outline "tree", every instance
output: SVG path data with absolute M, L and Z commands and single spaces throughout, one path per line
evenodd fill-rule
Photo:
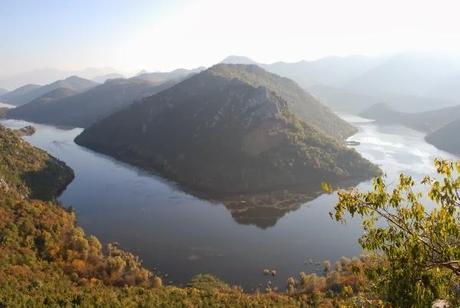
M 390 187 L 385 182 L 383 177 L 374 178 L 372 191 L 360 192 L 355 189 L 349 190 L 338 191 L 338 201 L 331 215 L 337 221 L 344 222 L 346 214 L 361 217 L 364 233 L 359 242 L 364 249 L 381 257 L 382 262 L 369 272 L 371 281 L 383 298 L 396 306 L 430 306 L 436 298 L 444 298 L 458 304 L 460 281 L 460 161 L 435 160 L 436 178 L 426 177 L 420 183 L 427 188 L 424 193 L 415 191 L 416 182 L 412 177 L 401 174 L 398 182 Z

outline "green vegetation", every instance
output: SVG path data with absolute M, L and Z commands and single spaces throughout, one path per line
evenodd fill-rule
M 76 93 L 85 91 L 97 85 L 96 82 L 75 76 L 71 76 L 65 79 L 56 81 L 52 83 L 42 86 L 32 85 L 28 85 L 21 87 L 2 96 L 1 95 L 1 100 L 9 104 L 19 106 L 30 102 L 46 94 L 58 89 L 67 89 L 68 91 L 72 91 Z
M 18 137 L 14 131 L 0 127 L 0 188 L 7 192 L 17 193 L 23 198 L 29 197 L 34 198 L 39 198 L 45 200 L 51 200 L 69 184 L 73 178 L 73 171 L 62 162 L 50 156 L 45 152 L 35 148 Z
M 453 307 L 459 304 L 460 247 L 459 243 L 460 229 L 460 162 L 436 161 L 439 178 L 423 178 L 423 184 L 427 185 L 427 196 L 434 204 L 422 205 L 422 194 L 414 191 L 415 180 L 402 174 L 399 183 L 389 188 L 381 177 L 374 180 L 374 188 L 371 192 L 339 191 L 339 200 L 331 216 L 342 222 L 347 214 L 363 216 L 364 234 L 359 243 L 371 254 L 351 259 L 343 257 L 333 265 L 328 261 L 323 262 L 324 275 L 301 273 L 298 278 L 292 277 L 286 281 L 286 291 L 278 290 L 268 280 L 266 286 L 253 294 L 249 294 L 210 275 L 198 275 L 185 287 L 165 286 L 160 277 L 142 267 L 139 258 L 110 243 L 104 248 L 96 237 L 87 235 L 76 225 L 74 213 L 61 207 L 54 200 L 57 194 L 72 178 L 70 169 L 61 162 L 23 141 L 12 131 L 0 127 L 0 307 L 38 306 L 173 307 L 370 307 L 428 307 L 436 299 L 448 300 Z M 323 188 L 330 192 L 331 186 L 323 183 Z M 277 272 L 267 270 L 268 278 Z M 25 175 L 33 174 L 34 180 Z
M 321 181 L 339 182 L 364 180 L 378 174 L 378 169 L 352 149 L 346 148 L 341 141 L 323 132 L 328 127 L 337 126 L 342 128 L 342 121 L 289 80 L 269 73 L 255 66 L 220 64 L 196 75 L 171 88 L 117 113 L 93 125 L 76 138 L 77 143 L 155 172 L 180 184 L 188 190 L 206 197 L 220 198 L 240 194 L 252 194 L 291 189 L 319 190 Z M 308 122 L 296 111 L 295 104 L 309 109 L 309 117 L 315 117 L 315 121 Z M 328 124 L 317 129 L 318 122 Z
M 391 186 L 387 185 L 381 177 L 374 180 L 374 187 L 372 191 L 363 193 L 354 190 L 339 192 L 339 201 L 332 215 L 339 221 L 343 221 L 346 213 L 363 217 L 364 234 L 360 240 L 362 247 L 366 250 L 375 252 L 382 260 L 373 270 L 371 280 L 375 285 L 375 290 L 380 297 L 397 307 L 429 307 L 434 300 L 439 298 L 451 301 L 453 306 L 459 306 L 460 300 L 460 162 L 436 160 L 435 165 L 438 174 L 437 178 L 424 177 L 422 184 L 427 185 L 426 194 L 414 190 L 415 179 L 401 174 L 398 184 Z
M 119 110 L 127 107 L 137 101 L 157 93 L 174 85 L 194 71 L 182 70 L 178 70 L 168 73 L 159 73 L 145 74 L 127 79 L 123 78 L 108 80 L 103 84 L 97 85 L 86 91 L 76 91 L 66 87 L 62 87 L 46 93 L 23 105 L 8 111 L 5 117 L 16 119 L 20 119 L 34 122 L 71 127 L 87 127 Z M 59 85 L 66 86 L 64 83 Z

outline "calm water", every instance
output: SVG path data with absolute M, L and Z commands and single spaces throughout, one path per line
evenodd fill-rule
M 334 196 L 323 195 L 291 212 L 277 212 L 270 227 L 258 226 L 257 217 L 245 219 L 243 224 L 238 223 L 224 205 L 201 200 L 180 191 L 174 185 L 142 171 L 76 145 L 73 140 L 82 129 L 65 130 L 43 125 L 35 125 L 38 133 L 25 139 L 64 161 L 75 170 L 76 177 L 59 199 L 65 207 L 75 207 L 79 224 L 90 234 L 94 234 L 105 242 L 116 241 L 124 248 L 141 256 L 145 266 L 159 271 L 166 276 L 165 280 L 181 284 L 187 282 L 196 273 L 211 273 L 231 283 L 241 285 L 250 291 L 268 279 L 262 275 L 263 268 L 276 269 L 278 274 L 274 281 L 276 285 L 283 287 L 288 276 L 302 272 L 320 271 L 320 266 L 315 263 L 326 259 L 335 260 L 344 255 L 353 256 L 362 253 L 357 241 L 361 233 L 359 221 L 355 220 L 343 226 L 331 220 L 328 214 L 336 200 Z M 357 117 L 345 117 L 361 130 L 349 140 L 359 141 L 360 145 L 355 147 L 362 155 L 380 166 L 392 179 L 403 171 L 418 177 L 433 172 L 432 161 L 434 157 L 455 158 L 424 142 L 422 134 L 400 126 L 381 127 Z M 27 122 L 7 120 L 0 122 L 6 126 L 18 128 L 25 126 Z M 364 189 L 370 186 L 367 181 L 358 186 Z M 305 262 L 311 259 L 315 262 Z

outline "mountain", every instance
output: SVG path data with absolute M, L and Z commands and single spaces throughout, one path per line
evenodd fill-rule
M 400 112 L 413 113 L 414 109 L 419 112 L 432 111 L 441 108 L 445 108 L 457 105 L 454 100 L 448 100 L 432 97 L 394 95 L 384 94 L 377 96 L 373 96 L 352 92 L 344 88 L 340 88 L 318 85 L 310 88 L 311 93 L 334 111 L 356 114 L 363 112 L 375 104 L 384 103 L 393 109 Z
M 14 89 L 26 84 L 48 84 L 53 82 L 57 80 L 61 80 L 66 78 L 69 76 L 79 76 L 86 79 L 94 79 L 95 77 L 110 74 L 118 73 L 115 69 L 108 67 L 104 68 L 88 68 L 81 70 L 62 70 L 50 68 L 33 70 L 9 76 L 0 76 L 0 86 L 9 89 Z
M 112 79 L 85 92 L 56 99 L 49 100 L 47 96 L 35 100 L 27 104 L 8 111 L 6 117 L 11 118 L 20 119 L 34 122 L 72 127 L 87 127 L 99 120 L 106 117 L 115 112 L 126 107 L 136 101 L 159 92 L 176 84 L 180 80 L 172 80 L 157 84 L 137 78 L 129 79 Z
M 103 83 L 110 79 L 116 79 L 125 78 L 122 74 L 116 73 L 109 73 L 111 74 L 100 75 L 93 78 L 91 79 L 94 81 L 98 83 Z
M 423 53 L 405 53 L 389 57 L 386 61 L 362 74 L 348 83 L 345 87 L 350 91 L 362 94 L 374 96 L 386 95 L 421 96 L 429 97 L 433 95 L 435 89 L 441 87 L 443 83 L 450 82 L 451 78 L 460 74 L 460 59 L 457 55 L 447 54 Z
M 353 113 L 351 114 L 359 113 L 373 105 L 382 101 L 380 99 L 370 96 L 362 95 L 354 93 L 342 88 L 338 88 L 329 86 L 320 85 L 316 85 L 309 88 L 310 92 L 319 100 L 334 111 L 340 112 Z
M 234 287 L 210 275 L 200 274 L 194 277 L 183 287 L 173 285 L 171 281 L 164 285 L 159 274 L 150 271 L 144 267 L 140 258 L 122 249 L 118 243 L 103 244 L 95 236 L 87 234 L 77 223 L 77 218 L 74 210 L 64 208 L 56 200 L 59 193 L 73 178 L 72 170 L 61 162 L 17 137 L 14 132 L 0 126 L 0 267 L 0 307 L 96 307 L 100 306 L 115 307 L 199 307 L 203 306 L 216 307 L 299 307 L 309 305 L 309 301 L 281 292 L 246 293 L 240 288 Z M 351 262 L 339 273 L 342 281 L 351 281 L 356 286 L 359 276 L 352 274 Z M 321 292 L 326 293 L 349 285 L 335 279 L 330 279 Z M 344 305 L 352 303 L 347 299 L 338 301 Z M 329 306 L 331 299 L 325 298 L 322 302 Z M 359 281 L 359 287 L 370 283 L 366 281 Z
M 226 64 L 241 64 L 252 65 L 250 64 L 256 65 L 260 65 L 257 62 L 247 57 L 241 56 L 232 55 L 225 58 L 225 59 L 221 61 L 221 63 Z
M 457 155 L 460 155 L 460 139 L 458 135 L 460 131 L 460 118 L 442 127 L 427 135 L 425 138 L 428 143 L 432 144 L 438 148 Z
M 9 92 L 9 91 L 3 88 L 0 88 L 0 96 L 1 96 Z
M 190 70 L 186 69 L 177 69 L 170 72 L 156 72 L 150 73 L 146 72 L 142 72 L 135 76 L 135 78 L 151 82 L 152 83 L 158 85 L 167 81 L 174 80 L 180 80 L 194 74 L 198 73 L 205 69 L 202 67 Z
M 343 86 L 379 64 L 383 60 L 380 58 L 373 58 L 362 56 L 336 57 L 328 57 L 317 60 L 309 61 L 304 60 L 297 62 L 277 62 L 269 64 L 259 63 L 249 58 L 242 56 L 230 56 L 222 61 L 222 63 L 231 64 L 255 64 L 275 74 L 294 80 L 302 87 L 309 90 L 312 86 L 321 85 L 335 87 Z
M 77 94 L 79 92 L 66 88 L 57 88 L 33 100 L 29 103 L 8 110 L 5 116 L 9 118 L 26 120 L 33 121 L 35 116 L 40 113 L 43 108 L 46 108 L 46 106 L 58 100 Z
M 219 64 L 143 101 L 117 113 L 93 125 L 76 138 L 77 143 L 155 172 L 175 181 L 196 193 L 219 198 L 226 195 L 244 194 L 314 186 L 319 190 L 320 181 L 339 182 L 343 180 L 352 180 L 368 178 L 378 173 L 378 169 L 360 156 L 355 150 L 347 148 L 339 141 L 323 132 L 332 128 L 348 129 L 348 134 L 354 130 L 299 88 L 294 82 L 267 72 L 258 66 Z M 337 136 L 344 137 L 342 130 Z
M 303 61 L 291 63 L 279 62 L 262 66 L 273 73 L 292 79 L 304 88 L 309 89 L 314 86 L 321 85 L 335 87 L 341 87 L 379 64 L 382 60 L 379 58 L 371 58 L 363 56 L 352 56 L 348 57 L 328 57 L 312 61 Z
M 0 101 L 4 102 L 8 102 L 12 101 L 21 100 L 21 98 L 25 96 L 30 92 L 36 90 L 42 86 L 38 85 L 32 84 L 28 84 L 6 93 L 0 96 Z
M 17 95 L 17 94 L 12 97 L 8 95 L 13 92 L 8 93 L 0 98 L 9 104 L 18 106 L 21 105 L 26 104 L 39 97 L 43 95 L 56 89 L 62 88 L 66 88 L 72 90 L 76 92 L 82 92 L 87 90 L 97 85 L 95 82 L 75 76 L 72 76 L 65 79 L 56 81 L 50 84 L 43 86 L 37 87 L 27 91 L 22 91 L 22 94 Z
M 359 56 L 337 57 L 327 57 L 312 61 L 262 63 L 258 63 L 248 58 L 239 56 L 230 56 L 223 62 L 244 64 L 249 62 L 256 64 L 270 72 L 293 80 L 322 100 L 329 106 L 335 110 L 355 113 L 360 112 L 376 103 L 387 103 L 400 112 L 427 111 L 459 105 L 460 83 L 460 58 L 457 54 L 445 53 L 423 53 L 419 52 L 373 57 Z
M 8 193 L 12 193 L 23 198 L 30 198 L 46 200 L 53 200 L 72 180 L 74 176 L 73 171 L 64 163 L 50 156 L 45 152 L 33 147 L 18 137 L 15 132 L 0 125 L 0 195 Z
M 420 131 L 429 133 L 434 131 L 455 120 L 460 119 L 460 105 L 454 107 L 450 107 L 432 111 L 413 113 L 405 113 L 396 111 L 386 104 L 383 103 L 374 105 L 360 114 L 362 116 L 366 118 L 375 120 L 380 123 L 387 124 L 394 124 L 403 125 Z

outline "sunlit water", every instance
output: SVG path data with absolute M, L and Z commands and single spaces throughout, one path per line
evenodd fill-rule
M 160 271 L 165 277 L 164 281 L 182 284 L 198 273 L 211 273 L 233 284 L 241 285 L 248 290 L 252 290 L 260 284 L 265 284 L 269 278 L 262 275 L 263 269 L 276 269 L 278 274 L 274 280 L 274 284 L 284 288 L 287 277 L 302 272 L 321 271 L 319 262 L 326 259 L 335 260 L 344 255 L 351 256 L 358 255 L 362 252 L 357 242 L 361 232 L 359 221 L 353 220 L 344 225 L 332 221 L 329 214 L 336 200 L 334 196 L 323 195 L 294 211 L 286 213 L 278 219 L 275 225 L 266 229 L 250 224 L 238 224 L 224 206 L 196 198 L 180 191 L 173 185 L 143 171 L 76 145 L 72 140 L 83 130 L 79 129 L 66 130 L 44 125 L 32 124 L 38 129 L 36 134 L 25 139 L 66 162 L 75 172 L 76 177 L 59 199 L 65 207 L 74 207 L 77 213 L 78 222 L 87 233 L 95 235 L 105 242 L 116 241 L 124 248 L 141 256 L 146 267 Z M 361 142 L 356 148 L 362 155 L 380 166 L 390 178 L 394 178 L 402 171 L 417 177 L 433 173 L 432 161 L 434 157 L 456 158 L 425 143 L 421 133 L 399 126 L 380 127 L 362 118 L 345 117 L 361 130 L 349 140 Z M 31 123 L 11 120 L 0 121 L 8 127 L 19 128 Z M 358 185 L 361 189 L 369 188 L 369 182 Z

